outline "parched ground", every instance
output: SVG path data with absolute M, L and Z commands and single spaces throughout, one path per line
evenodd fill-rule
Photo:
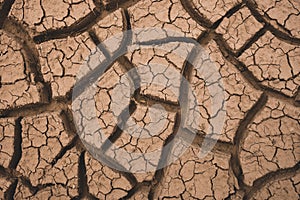
M 63 0 L 0 0 L 0 199 L 207 199 L 249 199 L 296 200 L 300 198 L 300 2 L 296 0 L 202 0 Z M 141 48 L 117 58 L 106 70 L 99 80 L 95 97 L 98 122 L 104 133 L 113 144 L 126 150 L 125 160 L 133 151 L 145 154 L 171 144 L 161 152 L 158 159 L 147 162 L 145 167 L 156 167 L 181 149 L 182 145 L 173 140 L 179 130 L 185 132 L 182 141 L 189 138 L 189 134 L 197 133 L 195 138 L 178 159 L 162 169 L 141 173 L 118 170 L 98 161 L 83 144 L 78 135 L 72 109 L 72 92 L 79 69 L 85 62 L 92 62 L 95 57 L 103 61 L 114 58 L 120 50 L 126 48 L 130 39 L 123 37 L 114 44 L 99 45 L 108 38 L 127 30 L 149 27 L 165 28 L 194 39 L 205 49 L 221 75 L 212 85 L 222 80 L 226 104 L 219 112 L 225 114 L 225 121 L 218 140 L 212 151 L 202 158 L 197 155 L 212 123 L 213 114 L 207 86 L 201 74 L 185 59 L 173 53 L 180 44 L 175 41 L 161 40 L 158 45 L 176 44 L 170 48 Z M 141 127 L 150 137 L 140 139 L 119 128 L 113 118 L 120 116 L 112 111 L 113 103 L 112 98 L 114 90 L 128 71 L 134 82 L 140 82 L 139 73 L 153 74 L 147 82 L 129 98 L 130 119 Z M 184 97 L 184 84 L 171 75 L 173 69 L 189 81 L 198 101 L 192 107 L 200 112 L 189 113 L 183 128 L 178 128 L 181 118 L 179 99 Z M 106 142 L 102 149 L 103 160 L 113 161 L 122 159 Z M 161 107 L 150 109 L 153 104 L 160 104 L 166 112 L 158 122 L 151 121 Z M 164 71 L 142 67 L 151 64 L 161 64 L 168 67 Z M 136 158 L 122 166 L 129 167 L 143 158 Z M 88 73 L 78 81 L 91 80 Z M 128 116 L 122 119 L 124 123 L 128 120 Z M 161 82 L 159 86 L 155 84 L 155 80 Z M 149 43 L 156 41 L 147 38 Z M 192 51 L 185 54 L 186 59 Z M 99 65 L 95 70 L 104 66 Z

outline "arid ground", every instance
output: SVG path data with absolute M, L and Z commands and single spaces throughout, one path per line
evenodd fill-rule
M 294 0 L 115 0 L 0 0 L 0 199 L 201 199 L 248 199 L 297 200 L 300 196 L 300 0 Z M 207 53 L 208 59 L 196 60 L 198 54 L 194 49 L 178 54 L 175 50 L 193 39 Z M 88 88 L 93 82 L 96 92 L 92 99 L 94 103 L 91 107 L 88 100 L 83 98 L 74 110 L 73 100 Z M 126 86 L 125 76 L 139 87 L 125 98 L 118 96 L 123 92 L 115 89 L 121 85 Z M 96 122 L 104 135 L 92 135 L 94 128 L 86 114 L 96 109 Z M 140 127 L 138 134 L 148 134 L 145 138 L 139 137 L 122 128 L 129 120 Z M 168 35 L 161 38 L 159 34 L 142 34 L 152 27 L 176 33 L 180 36 Z M 145 46 L 129 51 L 130 42 L 140 35 Z M 219 76 L 213 80 L 203 74 L 212 69 L 207 60 L 213 64 Z M 205 140 L 213 148 L 203 157 L 199 156 Z M 184 106 L 185 101 L 179 102 L 190 94 L 186 91 L 192 91 L 197 99 Z M 80 67 L 101 63 L 89 68 L 87 73 L 80 74 Z M 222 128 L 217 131 L 215 118 L 224 113 L 223 120 L 216 122 Z M 202 64 L 200 72 L 188 58 Z M 216 112 L 212 109 L 217 105 L 212 99 L 217 99 L 221 106 Z M 104 42 L 116 35 L 121 36 L 114 42 Z M 125 105 L 129 114 L 115 109 Z M 149 159 L 147 155 L 156 150 L 161 150 Z M 220 89 L 224 95 L 219 96 L 213 86 Z M 172 156 L 178 158 L 163 166 Z M 211 137 L 210 130 L 215 130 L 217 137 Z M 138 29 L 139 33 L 121 34 Z M 82 84 L 79 88 L 74 87 L 76 81 Z M 150 68 L 158 64 L 166 67 Z M 183 77 L 190 84 L 182 84 Z M 119 102 L 128 99 L 128 105 Z M 124 154 L 119 154 L 118 148 L 123 150 Z M 101 137 L 107 139 L 101 143 Z M 75 119 L 75 115 L 83 117 Z M 188 43 L 187 48 L 194 44 Z M 113 61 L 105 65 L 108 60 Z M 188 114 L 184 116 L 182 110 Z

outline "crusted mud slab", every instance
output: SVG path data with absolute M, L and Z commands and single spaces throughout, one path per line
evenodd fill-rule
M 156 0 L 0 0 L 0 199 L 199 199 L 232 200 L 243 199 L 298 200 L 300 195 L 300 0 Z M 196 55 L 192 48 L 181 54 L 175 53 L 187 41 L 186 47 L 192 47 L 194 41 L 205 51 L 219 74 L 217 79 L 207 82 L 210 76 L 204 77 L 188 59 Z M 89 99 L 80 99 L 82 94 L 94 79 L 94 75 L 101 75 L 96 83 L 93 105 L 98 125 L 104 135 L 92 135 L 95 126 L 89 123 Z M 151 48 L 138 48 L 119 55 L 124 49 L 128 51 L 131 41 L 142 36 L 143 31 L 153 27 L 163 30 L 170 30 L 177 34 L 161 38 L 159 34 L 149 34 L 140 41 Z M 217 138 L 209 137 L 210 151 L 203 156 L 199 156 L 211 130 L 215 130 L 214 117 L 224 115 Z M 214 90 L 208 90 L 211 85 L 222 89 L 224 100 L 217 112 L 213 111 L 214 102 L 210 99 L 218 97 Z M 136 90 L 125 97 L 120 96 L 123 87 L 128 86 L 127 78 L 133 82 Z M 83 65 L 91 66 L 95 62 L 105 63 L 94 67 L 86 74 L 79 72 Z M 183 104 L 191 89 L 196 98 L 185 108 Z M 78 97 L 81 101 L 74 110 L 73 100 Z M 114 41 L 103 43 L 114 35 L 119 35 Z M 132 124 L 127 129 L 122 128 L 129 120 Z M 196 62 L 202 63 L 206 72 L 205 59 Z M 188 81 L 189 88 L 182 82 L 183 78 Z M 155 67 L 155 64 L 164 65 L 164 69 Z M 76 81 L 83 85 L 76 89 Z M 124 100 L 128 100 L 128 105 L 121 105 Z M 187 112 L 186 116 L 181 113 L 182 109 Z M 125 110 L 115 110 L 121 106 Z M 75 115 L 83 116 L 79 120 Z M 155 155 L 150 153 L 159 150 Z

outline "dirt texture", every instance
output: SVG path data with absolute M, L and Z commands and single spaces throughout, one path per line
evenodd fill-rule
M 300 0 L 204 0 L 63 0 L 0 0 L 0 199 L 165 199 L 246 200 L 251 199 L 296 200 L 300 198 Z M 217 142 L 209 153 L 203 158 L 198 157 L 202 144 L 209 132 L 213 115 L 209 92 L 205 81 L 187 60 L 192 52 L 186 54 L 184 59 L 172 52 L 182 44 L 163 39 L 147 40 L 163 47 L 138 49 L 116 58 L 99 79 L 94 99 L 99 125 L 107 139 L 101 147 L 103 159 L 109 162 L 125 161 L 117 164 L 128 169 L 136 163 L 146 160 L 145 168 L 155 168 L 146 172 L 130 172 L 115 169 L 97 160 L 78 136 L 72 109 L 72 94 L 76 81 L 89 81 L 89 75 L 78 78 L 79 69 L 86 62 L 92 62 L 95 54 L 101 60 L 114 58 L 122 48 L 127 48 L 130 39 L 123 37 L 114 44 L 101 44 L 107 39 L 124 31 L 150 27 L 164 28 L 181 34 L 198 42 L 208 54 L 220 74 L 223 84 L 226 106 L 218 111 L 225 114 L 224 123 Z M 150 73 L 149 82 L 144 84 L 129 97 L 128 108 L 130 116 L 124 117 L 122 112 L 116 113 L 112 111 L 114 90 L 128 72 L 132 81 L 141 82 L 139 74 Z M 173 72 L 180 74 L 188 80 L 197 100 L 189 109 L 198 110 L 188 115 L 183 129 L 179 128 L 181 117 L 179 99 L 186 95 L 183 84 L 176 77 L 172 77 Z M 184 131 L 187 141 L 191 134 L 195 136 L 178 159 L 161 169 L 157 167 L 172 155 L 176 156 L 186 143 L 177 143 L 173 139 L 179 130 Z M 121 119 L 123 124 L 130 118 L 142 128 L 135 134 L 147 134 L 148 138 L 139 138 L 120 128 L 115 118 Z M 158 157 L 148 160 L 142 156 L 126 162 L 134 152 L 145 154 L 165 147 Z M 166 110 L 157 122 L 151 117 L 160 115 L 160 107 L 150 108 L 158 103 Z M 113 149 L 113 145 L 122 148 L 128 153 L 121 156 Z M 144 67 L 153 64 L 160 64 L 166 66 L 165 70 Z

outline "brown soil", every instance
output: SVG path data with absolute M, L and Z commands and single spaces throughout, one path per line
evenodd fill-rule
M 30 0 L 0 0 L 0 199 L 218 199 L 249 199 L 296 200 L 300 198 L 300 6 L 299 0 L 211 0 L 207 1 L 193 0 L 88 0 L 84 1 Z M 196 136 L 181 157 L 164 168 L 144 173 L 132 173 L 114 169 L 98 161 L 86 148 L 77 134 L 72 111 L 72 92 L 79 69 L 97 47 L 100 60 L 112 57 L 121 49 L 128 45 L 124 39 L 111 46 L 99 45 L 103 41 L 123 31 L 148 27 L 165 28 L 182 34 L 186 37 L 192 38 L 202 45 L 219 71 L 223 84 L 226 102 L 224 125 L 216 145 L 204 158 L 199 158 L 198 153 L 211 125 L 211 104 L 205 82 L 187 61 L 167 50 L 151 48 L 133 51 L 116 59 L 99 80 L 95 106 L 101 128 L 110 141 L 129 152 L 140 152 L 145 154 L 168 145 L 176 135 L 180 118 L 178 98 L 183 95 L 180 81 L 152 71 L 151 80 L 158 79 L 162 85 L 158 86 L 151 82 L 141 87 L 130 99 L 130 117 L 151 137 L 137 138 L 118 128 L 114 114 L 111 110 L 113 90 L 127 72 L 142 65 L 159 63 L 175 70 L 189 80 L 198 102 L 194 106 L 199 112 L 191 113 L 184 124 L 187 138 L 195 131 Z M 164 124 L 151 121 L 152 110 L 148 108 L 155 104 L 161 104 L 167 113 L 162 120 Z M 176 153 L 182 144 L 175 144 L 169 148 L 165 148 L 159 158 L 146 164 L 157 167 L 158 163 Z M 105 159 L 120 159 L 112 151 Z M 155 131 L 151 126 L 151 122 L 160 129 Z M 102 148 L 109 152 L 110 144 Z M 84 81 L 90 77 L 81 77 Z M 137 78 L 133 72 L 132 79 Z

